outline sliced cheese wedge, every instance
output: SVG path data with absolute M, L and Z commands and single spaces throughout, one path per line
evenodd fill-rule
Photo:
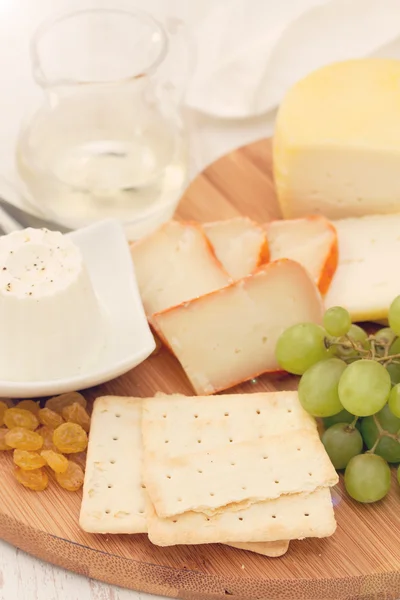
M 349 311 L 353 321 L 361 321 L 381 319 L 387 318 L 389 306 L 395 297 L 400 294 L 400 280 L 396 275 L 396 267 L 400 262 L 400 213 L 391 215 L 375 215 L 358 218 L 352 218 L 335 221 L 334 225 L 337 231 L 339 246 L 339 264 L 325 299 L 326 307 L 343 306 Z
M 139 289 L 146 314 L 150 316 L 154 313 L 173 306 L 223 287 L 232 281 L 216 258 L 210 245 L 200 225 L 173 221 L 169 221 L 152 234 L 131 246 L 131 253 L 135 268 Z
M 289 220 L 276 220 L 265 225 L 270 253 L 270 261 L 282 258 L 289 258 L 300 262 L 309 272 L 323 294 L 327 291 L 337 266 L 338 258 L 338 250 L 337 233 L 332 223 L 322 216 L 310 216 L 305 218 Z
M 238 383 L 248 380 L 265 372 L 280 370 L 275 357 L 275 347 L 278 338 L 285 329 L 294 324 L 307 321 L 321 323 L 323 310 L 321 298 L 317 288 L 308 273 L 299 263 L 285 259 L 268 264 L 257 272 L 225 288 L 153 316 L 153 324 L 160 336 L 172 350 L 182 365 L 197 394 L 209 394 L 229 388 Z
M 247 217 L 238 217 L 232 219 L 210 223 L 203 225 L 203 229 L 213 247 L 217 257 L 225 269 L 234 280 L 240 279 L 254 272 L 256 268 L 269 261 L 269 255 L 266 234 L 260 226 Z

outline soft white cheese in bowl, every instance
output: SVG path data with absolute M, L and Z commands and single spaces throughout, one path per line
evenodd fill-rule
M 0 237 L 0 379 L 11 381 L 42 381 L 70 377 L 81 373 L 97 360 L 105 340 L 105 325 L 104 318 L 79 249 L 70 238 L 59 233 L 41 229 L 30 228 Z

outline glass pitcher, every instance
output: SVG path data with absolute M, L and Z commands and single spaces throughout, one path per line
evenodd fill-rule
M 32 39 L 31 50 L 34 77 L 45 93 L 44 103 L 21 131 L 17 145 L 17 169 L 33 201 L 42 213 L 71 228 L 77 228 L 98 220 L 110 217 L 118 218 L 125 224 L 129 239 L 138 239 L 172 216 L 186 183 L 188 168 L 187 138 L 181 111 L 181 102 L 189 69 L 187 42 L 177 20 L 169 20 L 168 27 L 164 27 L 150 16 L 140 10 L 118 10 L 110 8 L 81 10 L 58 17 L 41 25 Z

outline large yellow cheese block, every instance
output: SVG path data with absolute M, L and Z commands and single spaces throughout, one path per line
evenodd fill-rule
M 294 85 L 287 94 L 278 112 L 273 143 L 274 173 L 280 205 L 285 218 L 301 217 L 310 214 L 321 214 L 334 219 L 372 214 L 400 212 L 400 60 L 369 58 L 335 63 L 315 71 Z

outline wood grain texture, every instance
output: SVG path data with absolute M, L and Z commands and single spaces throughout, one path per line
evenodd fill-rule
M 158 548 L 152 545 L 145 536 L 105 536 L 85 534 L 78 527 L 80 494 L 71 494 L 53 486 L 44 493 L 36 494 L 22 488 L 13 479 L 10 456 L 2 455 L 0 459 L 1 482 L 0 495 L 0 536 L 5 540 L 37 557 L 89 577 L 125 587 L 186 600 L 224 600 L 228 597 L 243 600 L 380 600 L 400 598 L 400 489 L 394 482 L 389 498 L 373 506 L 364 506 L 354 503 L 344 496 L 341 483 L 334 493 L 338 529 L 333 537 L 323 540 L 292 541 L 288 554 L 278 559 L 270 559 L 221 545 L 189 547 Z M 244 214 L 260 222 L 279 216 L 272 183 L 270 145 L 267 141 L 261 141 L 234 152 L 211 165 L 188 189 L 178 211 L 180 217 L 204 222 Z M 156 391 L 192 394 L 192 390 L 177 361 L 166 350 L 161 349 L 143 364 L 119 379 L 85 392 L 88 401 L 101 394 L 152 396 Z M 240 392 L 293 389 L 297 384 L 296 377 L 264 376 L 230 390 Z

